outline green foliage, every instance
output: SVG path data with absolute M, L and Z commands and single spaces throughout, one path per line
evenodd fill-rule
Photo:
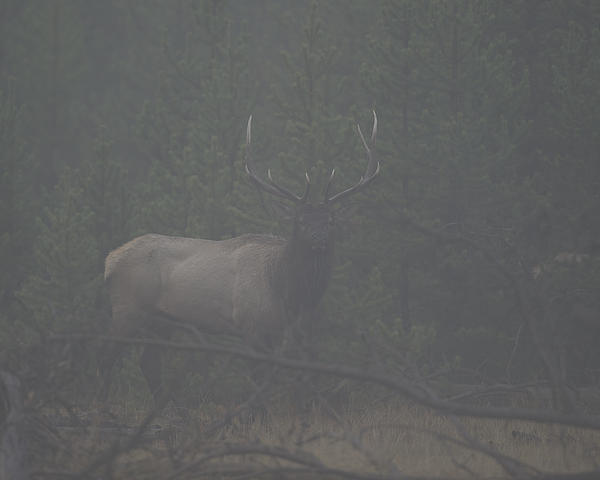
M 277 182 L 300 193 L 306 170 L 313 181 L 310 200 L 321 201 L 323 185 L 335 167 L 334 192 L 356 183 L 365 168 L 364 152 L 354 128 L 357 122 L 367 133 L 375 108 L 380 122 L 375 153 L 381 161 L 381 176 L 336 213 L 340 225 L 334 275 L 323 305 L 317 345 L 324 358 L 382 361 L 431 373 L 442 370 L 484 378 L 511 380 L 547 377 L 542 357 L 551 355 L 570 380 L 597 383 L 598 294 L 600 139 L 597 126 L 600 122 L 600 8 L 591 2 L 499 2 L 495 1 L 267 2 L 206 2 L 111 2 L 82 6 L 74 2 L 11 2 L 3 24 L 6 47 L 0 60 L 0 281 L 0 343 L 8 346 L 16 337 L 25 343 L 54 331 L 99 331 L 109 309 L 101 286 L 105 254 L 137 235 L 149 232 L 221 239 L 249 232 L 286 234 L 290 221 L 244 178 L 243 148 L 246 119 L 253 113 L 253 152 L 261 175 L 270 167 Z M 580 263 L 556 263 L 560 253 L 582 254 Z M 133 381 L 140 373 L 129 365 L 125 379 Z M 187 383 L 203 384 L 197 373 Z M 188 365 L 179 357 L 172 365 Z
M 33 234 L 32 215 L 36 201 L 28 181 L 32 168 L 32 160 L 22 133 L 23 110 L 16 103 L 14 91 L 9 88 L 8 92 L 0 92 L 0 266 L 0 326 L 0 348 L 11 346 L 19 335 L 23 326 L 16 317 L 19 306 L 15 298 L 21 282 L 34 263 L 29 259 Z
M 6 94 L 0 91 L 0 149 L 3 153 L 0 157 L 0 263 L 4 266 L 0 274 L 0 303 L 3 307 L 7 306 L 25 267 L 22 263 L 26 260 L 25 251 L 27 247 L 28 227 L 25 220 L 27 202 L 26 169 L 28 159 L 25 146 L 19 132 L 21 116 L 21 112 L 15 103 L 13 93 Z
M 35 331 L 43 335 L 53 331 L 84 330 L 85 325 L 91 326 L 97 317 L 93 309 L 93 300 L 101 287 L 102 274 L 97 268 L 98 244 L 93 235 L 93 213 L 84 201 L 84 194 L 77 171 L 65 168 L 54 191 L 55 205 L 44 207 L 42 215 L 37 220 L 37 237 L 34 243 L 33 252 L 36 269 L 24 282 L 19 292 L 19 296 L 26 307 Z

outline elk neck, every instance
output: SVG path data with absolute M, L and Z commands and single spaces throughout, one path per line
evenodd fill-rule
M 302 241 L 295 231 L 285 244 L 283 250 L 281 260 L 274 278 L 278 284 L 276 288 L 281 289 L 287 308 L 291 313 L 296 314 L 312 310 L 317 306 L 326 290 L 331 274 L 334 251 L 334 239 L 330 238 L 321 248 L 316 248 L 310 242 Z

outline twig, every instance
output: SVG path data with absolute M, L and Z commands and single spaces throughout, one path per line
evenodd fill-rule
M 423 387 L 413 384 L 382 371 L 374 371 L 327 363 L 305 361 L 274 355 L 259 353 L 246 348 L 235 348 L 216 345 L 199 345 L 191 343 L 182 343 L 152 339 L 133 339 L 83 334 L 72 334 L 70 335 L 54 335 L 48 339 L 54 341 L 63 341 L 100 340 L 132 345 L 153 345 L 183 351 L 200 351 L 218 354 L 234 355 L 245 359 L 277 365 L 283 368 L 310 371 L 377 384 L 392 390 L 418 403 L 444 413 L 462 416 L 526 420 L 535 422 L 560 424 L 600 430 L 600 417 L 596 416 L 573 414 L 563 414 L 557 412 L 522 408 L 494 407 L 487 407 L 463 404 L 432 397 L 424 391 Z

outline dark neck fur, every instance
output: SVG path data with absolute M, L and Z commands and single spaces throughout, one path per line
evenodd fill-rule
M 279 269 L 275 277 L 278 283 L 275 287 L 279 289 L 283 295 L 288 309 L 295 314 L 312 310 L 316 307 L 324 294 L 330 278 L 333 261 L 334 243 L 331 239 L 324 250 L 313 250 L 311 245 L 302 242 L 294 235 L 285 245 Z

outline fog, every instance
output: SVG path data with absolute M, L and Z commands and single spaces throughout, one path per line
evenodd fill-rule
M 590 1 L 270 1 L 0 0 L 0 479 L 67 478 L 341 478 L 521 477 L 598 474 L 600 294 L 600 4 Z

